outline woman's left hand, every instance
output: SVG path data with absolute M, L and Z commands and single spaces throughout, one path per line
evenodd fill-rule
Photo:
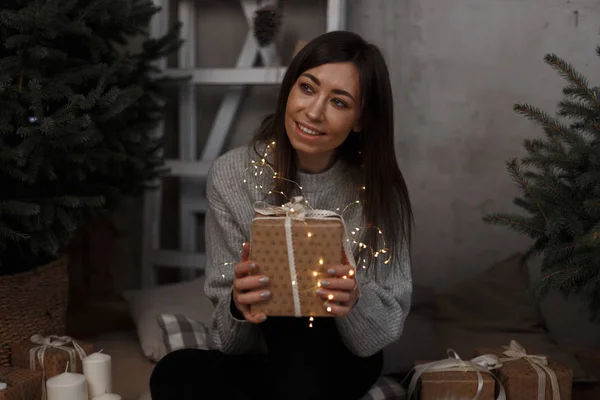
M 325 306 L 328 312 L 336 316 L 344 316 L 348 314 L 357 302 L 359 293 L 355 276 L 355 272 L 353 268 L 347 265 L 332 266 L 328 269 L 327 274 L 320 282 L 320 287 L 316 289 L 316 294 L 326 301 Z

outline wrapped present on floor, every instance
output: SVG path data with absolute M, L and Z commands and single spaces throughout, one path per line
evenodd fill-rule
M 483 355 L 470 360 L 462 360 L 451 348 L 448 352 L 448 358 L 432 362 L 416 361 L 415 366 L 409 375 L 410 379 L 407 395 L 409 400 L 418 394 L 421 400 L 455 399 L 502 400 L 506 399 L 503 387 L 497 380 L 492 371 L 501 365 L 497 357 L 493 355 Z M 499 397 L 494 397 L 497 391 Z
M 38 400 L 42 399 L 42 393 L 43 377 L 41 371 L 33 371 L 29 369 L 24 369 L 12 367 L 0 367 L 0 400 Z
M 74 373 L 82 373 L 82 360 L 94 351 L 93 344 L 77 341 L 67 336 L 53 336 L 43 337 L 39 335 L 33 335 L 29 340 L 16 343 L 11 345 L 11 365 L 15 367 L 34 370 L 35 371 L 41 371 L 45 380 L 68 371 Z
M 517 342 L 513 340 L 510 345 L 499 348 L 476 348 L 476 354 L 496 354 L 503 366 L 498 369 L 497 376 L 505 388 L 508 400 L 572 400 L 572 371 L 565 366 L 542 355 L 536 355 L 528 354 L 524 348 Z
M 252 235 L 250 249 L 250 259 L 257 263 L 258 268 L 253 274 L 263 274 L 269 277 L 271 296 L 267 301 L 252 306 L 252 312 L 262 312 L 269 316 L 332 316 L 327 311 L 323 300 L 315 292 L 330 266 L 339 265 L 346 261 L 355 269 L 354 260 L 347 240 L 344 222 L 338 214 L 328 211 L 310 209 L 301 197 L 295 197 L 292 201 L 281 207 L 272 206 L 262 202 L 256 203 L 254 207 L 256 214 L 252 224 Z

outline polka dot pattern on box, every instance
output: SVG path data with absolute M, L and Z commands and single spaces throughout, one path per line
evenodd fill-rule
M 329 266 L 341 264 L 343 229 L 341 221 L 337 219 L 320 220 L 308 219 L 304 221 L 292 221 L 292 238 L 297 277 L 297 283 L 301 301 L 302 316 L 331 316 L 325 311 L 324 301 L 315 294 L 317 282 L 325 278 L 325 272 Z M 284 222 L 286 218 L 274 218 L 270 219 L 257 219 L 253 222 L 250 258 L 260 266 L 255 274 L 266 275 L 271 279 L 269 289 L 272 294 L 270 299 L 258 305 L 252 307 L 253 312 L 262 312 L 270 316 L 294 316 L 293 288 L 290 272 Z

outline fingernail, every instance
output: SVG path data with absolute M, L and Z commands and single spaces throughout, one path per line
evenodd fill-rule
M 327 270 L 328 274 L 333 275 L 334 275 L 336 271 L 334 270 L 336 269 L 331 268 Z
M 321 286 L 327 286 L 331 283 L 329 281 L 325 280 L 324 280 L 320 282 Z
M 270 297 L 271 294 L 270 291 L 265 291 L 259 295 L 263 298 L 267 298 Z
M 317 295 L 324 295 L 325 293 L 325 291 L 321 289 L 317 289 L 316 292 Z
M 269 278 L 265 276 L 266 277 L 262 277 L 259 279 L 259 283 L 264 284 L 268 283 L 269 282 Z
M 250 263 L 249 266 L 250 269 L 252 269 L 256 268 L 256 264 L 254 263 Z

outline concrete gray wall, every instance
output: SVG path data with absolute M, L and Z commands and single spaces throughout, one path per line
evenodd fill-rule
M 504 167 L 506 159 L 523 154 L 521 143 L 524 138 L 542 135 L 540 128 L 512 111 L 514 102 L 529 102 L 552 112 L 556 109 L 564 82 L 542 59 L 546 53 L 553 52 L 570 62 L 596 84 L 600 84 L 600 58 L 595 56 L 595 47 L 600 44 L 600 2 L 570 0 L 405 0 L 399 1 L 366 0 L 352 2 L 348 27 L 381 46 L 389 61 L 396 102 L 397 138 L 396 149 L 400 163 L 410 185 L 418 231 L 414 249 L 414 275 L 417 280 L 438 286 L 462 279 L 526 246 L 524 237 L 481 223 L 481 216 L 489 211 L 515 210 L 511 202 L 517 192 Z

